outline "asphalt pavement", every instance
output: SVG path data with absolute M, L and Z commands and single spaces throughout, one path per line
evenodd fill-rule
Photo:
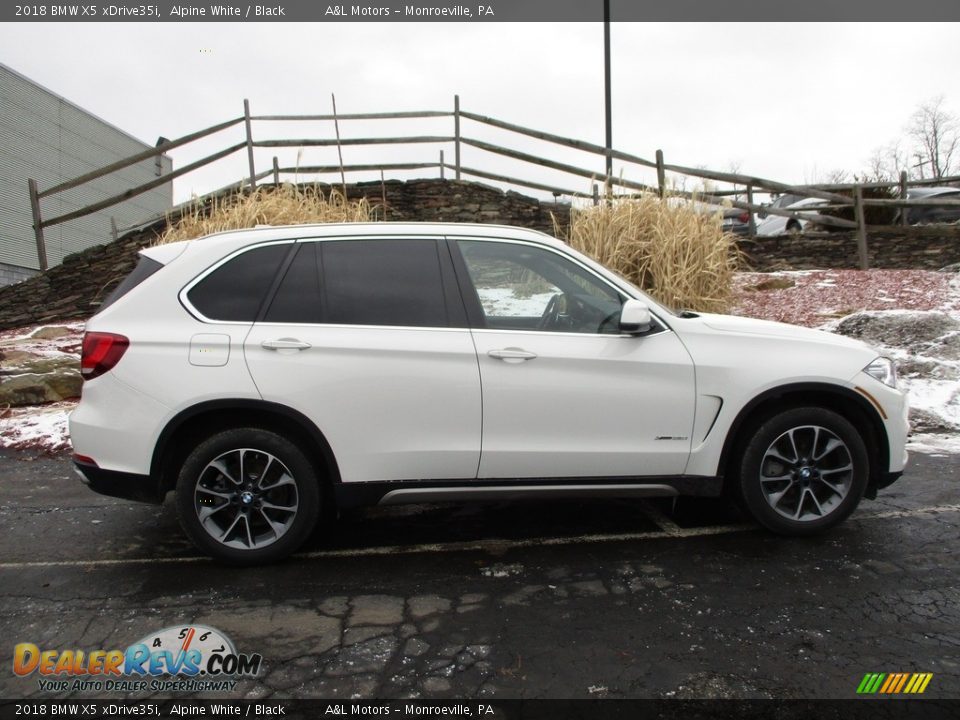
M 165 627 L 203 623 L 231 637 L 240 652 L 263 654 L 261 673 L 227 691 L 199 693 L 206 698 L 854 698 L 865 673 L 932 672 L 924 698 L 960 698 L 960 455 L 914 454 L 905 477 L 831 533 L 807 539 L 782 538 L 764 532 L 721 501 L 576 501 L 498 503 L 473 506 L 418 506 L 358 510 L 325 525 L 296 557 L 276 566 L 240 569 L 225 567 L 199 556 L 181 533 L 171 501 L 160 508 L 97 496 L 80 484 L 66 459 L 0 452 L 0 632 L 8 660 L 0 671 L 0 697 L 84 697 L 83 693 L 41 691 L 36 674 L 16 678 L 9 663 L 15 643 L 30 642 L 43 649 L 120 649 Z M 97 692 L 96 697 L 146 697 L 154 692 Z

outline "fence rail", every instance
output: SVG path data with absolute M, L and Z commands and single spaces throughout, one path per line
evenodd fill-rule
M 751 236 L 756 228 L 756 214 L 763 213 L 804 221 L 818 209 L 851 209 L 854 220 L 824 215 L 816 217 L 817 224 L 857 231 L 861 267 L 867 268 L 865 207 L 901 208 L 901 222 L 906 224 L 907 208 L 960 206 L 960 201 L 907 199 L 908 188 L 960 181 L 960 176 L 936 179 L 908 180 L 903 172 L 898 181 L 861 183 L 793 185 L 758 176 L 666 163 L 660 149 L 652 160 L 587 141 L 569 138 L 461 109 L 459 96 L 454 97 L 453 111 L 417 111 L 360 113 L 337 113 L 334 97 L 332 114 L 296 115 L 252 115 L 248 99 L 244 101 L 244 115 L 205 128 L 42 190 L 32 178 L 28 183 L 40 268 L 48 269 L 43 229 L 89 215 L 153 189 L 245 149 L 249 167 L 248 177 L 216 192 L 258 187 L 257 182 L 271 176 L 275 184 L 281 184 L 281 175 L 300 174 L 322 175 L 338 173 L 344 185 L 347 173 L 379 171 L 383 177 L 384 171 L 437 170 L 442 178 L 450 170 L 458 181 L 464 175 L 551 193 L 555 196 L 581 197 L 586 194 L 530 178 L 516 177 L 461 164 L 463 147 L 592 182 L 594 203 L 600 200 L 597 183 L 604 187 L 604 194 L 654 192 L 664 197 L 668 194 L 710 204 L 726 205 L 747 211 Z M 195 141 L 242 124 L 244 141 L 233 144 L 155 179 L 67 213 L 43 219 L 41 200 Z M 605 170 L 596 170 L 464 135 L 463 121 L 591 155 Z M 438 162 L 400 162 L 344 165 L 341 148 L 386 145 L 420 146 L 453 144 L 454 163 L 446 162 L 441 148 Z M 453 134 L 341 138 L 339 123 L 346 121 L 390 121 L 453 118 Z M 275 156 L 270 169 L 257 172 L 254 149 L 294 147 L 337 147 L 339 162 L 335 165 L 281 166 Z M 333 121 L 336 137 L 254 139 L 253 123 L 272 122 Z M 755 203 L 755 194 L 786 193 L 824 201 L 801 211 Z M 668 175 L 696 179 L 704 184 L 704 191 L 694 193 L 670 187 Z M 898 189 L 897 198 L 863 198 L 864 189 Z M 653 170 L 656 174 L 655 185 L 626 177 Z M 606 174 L 607 157 L 622 164 L 617 173 Z M 730 187 L 706 188 L 707 183 L 719 183 Z M 118 230 L 113 222 L 111 232 L 116 237 Z

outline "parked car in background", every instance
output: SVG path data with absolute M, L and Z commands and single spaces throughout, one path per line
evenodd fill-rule
M 183 529 L 203 551 L 231 563 L 248 564 L 277 560 L 295 551 L 332 508 L 424 502 L 570 497 L 737 496 L 759 523 L 780 534 L 807 535 L 830 528 L 901 475 L 906 462 L 907 396 L 898 386 L 894 364 L 862 342 L 826 332 L 740 317 L 674 311 L 560 241 L 533 230 L 485 225 L 376 223 L 270 227 L 232 232 L 143 249 L 139 265 L 86 324 L 81 360 L 82 400 L 69 418 L 75 465 L 86 483 L 99 493 L 158 503 L 173 490 Z
M 907 223 L 912 225 L 917 224 L 944 223 L 954 223 L 960 221 L 960 205 L 936 207 L 932 206 L 907 208 Z M 960 188 L 948 186 L 940 187 L 924 187 L 908 188 L 907 193 L 907 200 L 943 200 L 960 201 Z
M 749 219 L 749 211 L 732 207 L 730 208 L 725 208 L 723 213 L 722 226 L 723 231 L 739 235 L 748 235 L 750 230 Z
M 761 236 L 771 236 L 800 231 L 819 215 L 816 211 L 803 213 L 803 218 L 798 219 L 774 214 L 767 214 L 757 225 L 756 235 Z M 824 200 L 817 198 L 804 197 L 793 194 L 784 194 L 772 202 L 768 207 L 789 210 L 800 210 L 824 204 Z

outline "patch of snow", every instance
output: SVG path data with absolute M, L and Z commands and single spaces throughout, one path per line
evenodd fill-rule
M 0 447 L 24 450 L 39 450 L 53 453 L 66 452 L 71 449 L 67 422 L 69 413 L 77 406 L 73 400 L 45 405 L 7 409 L 0 417 Z
M 897 383 L 908 392 L 911 407 L 934 414 L 960 430 L 960 387 L 956 380 L 943 380 L 920 378 L 903 378 Z
M 950 454 L 960 454 L 960 434 L 927 434 L 923 435 L 911 436 L 908 442 L 907 448 L 909 452 L 917 452 L 939 456 Z

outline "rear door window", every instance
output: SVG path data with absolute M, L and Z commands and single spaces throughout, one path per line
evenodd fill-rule
M 433 239 L 393 239 L 373 240 L 365 239 L 354 241 L 328 241 L 319 243 L 322 279 L 323 322 L 334 324 L 373 325 L 416 327 L 447 327 L 449 323 L 437 242 Z

